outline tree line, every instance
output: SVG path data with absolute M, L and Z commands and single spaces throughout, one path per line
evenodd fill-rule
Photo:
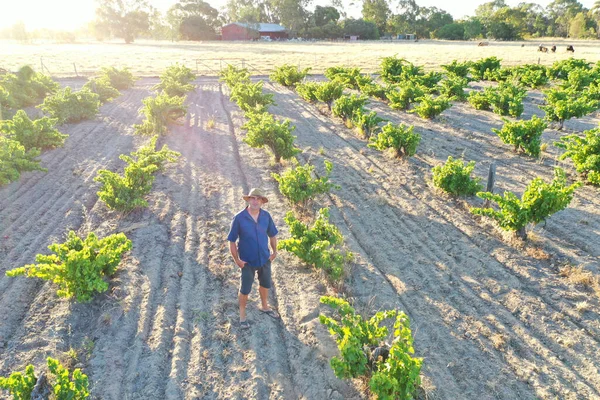
M 333 0 L 331 6 L 316 6 L 313 12 L 308 10 L 311 0 L 229 0 L 223 10 L 219 11 L 203 0 L 179 0 L 164 13 L 149 5 L 146 0 L 97 0 L 96 19 L 90 23 L 88 31 L 99 40 L 122 38 L 128 43 L 140 38 L 179 40 L 215 40 L 223 24 L 234 22 L 257 23 L 276 23 L 285 27 L 294 36 L 312 39 L 335 39 L 351 35 L 370 40 L 405 34 L 414 34 L 421 38 L 433 38 L 453 40 L 466 40 L 482 38 L 501 40 L 517 40 L 527 38 L 543 37 L 598 38 L 600 33 L 600 0 L 589 10 L 576 0 L 553 0 L 546 8 L 534 3 L 523 2 L 514 7 L 508 6 L 504 0 L 496 0 L 485 3 L 476 8 L 475 15 L 456 20 L 447 12 L 437 7 L 420 7 L 415 0 L 362 0 L 362 18 L 348 18 L 341 0 Z M 0 38 L 27 39 L 28 34 L 22 22 L 0 32 Z M 74 34 L 61 33 L 52 38 L 74 41 Z

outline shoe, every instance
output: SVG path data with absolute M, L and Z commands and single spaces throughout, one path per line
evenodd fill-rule
M 246 330 L 250 328 L 250 325 L 248 321 L 246 320 L 244 321 L 240 321 L 240 327 L 242 330 Z
M 280 315 L 276 311 L 272 309 L 266 310 L 259 309 L 259 311 L 269 316 L 274 319 L 280 319 Z

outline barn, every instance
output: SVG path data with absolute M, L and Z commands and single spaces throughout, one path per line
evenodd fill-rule
M 236 40 L 250 40 L 270 37 L 270 40 L 281 39 L 288 39 L 288 34 L 285 28 L 277 24 L 265 23 L 241 23 L 235 22 L 230 24 L 226 25 L 221 28 L 222 35 L 222 40 L 227 40 L 231 41 Z

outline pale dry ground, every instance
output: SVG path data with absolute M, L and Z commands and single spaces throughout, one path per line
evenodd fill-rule
M 496 55 L 505 66 L 537 62 L 547 65 L 570 56 L 566 51 L 566 44 L 574 44 L 576 58 L 584 58 L 591 62 L 600 61 L 600 46 L 598 41 L 569 41 L 551 38 L 546 38 L 522 42 L 489 42 L 489 46 L 479 47 L 476 42 L 440 41 L 436 40 L 379 42 L 274 42 L 177 42 L 140 40 L 128 45 L 121 42 L 100 43 L 96 42 L 69 44 L 21 44 L 9 41 L 0 41 L 0 68 L 15 70 L 27 63 L 41 70 L 41 59 L 51 75 L 57 77 L 74 76 L 78 74 L 88 76 L 94 74 L 103 66 L 129 67 L 134 74 L 141 76 L 157 76 L 168 66 L 177 62 L 185 65 L 202 75 L 215 75 L 227 62 L 242 66 L 242 59 L 253 75 L 267 75 L 274 67 L 287 63 L 313 68 L 312 73 L 322 73 L 326 68 L 340 64 L 359 67 L 366 72 L 377 72 L 381 57 L 397 55 L 425 68 L 439 70 L 441 65 L 456 59 L 460 61 L 473 60 Z M 536 52 L 540 42 L 550 47 L 554 42 L 558 47 L 556 54 Z
M 103 106 L 98 119 L 60 127 L 70 136 L 63 148 L 47 151 L 41 158 L 49 173 L 33 172 L 0 189 L 0 377 L 33 362 L 39 369 L 48 355 L 81 367 L 90 378 L 94 399 L 297 399 L 308 400 L 365 398 L 360 382 L 336 380 L 327 362 L 338 350 L 317 316 L 328 309 L 318 304 L 320 295 L 337 293 L 333 286 L 284 251 L 274 263 L 272 301 L 283 317 L 279 323 L 259 313 L 255 286 L 249 306 L 250 332 L 237 329 L 236 291 L 239 272 L 230 260 L 225 238 L 232 215 L 243 206 L 242 194 L 252 186 L 262 186 L 271 198 L 266 207 L 278 224 L 281 238 L 290 237 L 283 219 L 290 206 L 280 194 L 271 173 L 280 171 L 267 152 L 244 144 L 243 115 L 213 79 L 199 79 L 188 99 L 189 111 L 183 126 L 174 127 L 158 142 L 182 153 L 180 160 L 157 176 L 147 208 L 121 219 L 98 201 L 94 179 L 99 168 L 123 169 L 117 155 L 133 151 L 149 139 L 132 135 L 132 124 L 140 121 L 137 110 L 158 79 L 143 79 L 116 100 Z M 399 161 L 367 147 L 365 140 L 286 88 L 266 82 L 265 90 L 274 94 L 276 104 L 269 109 L 276 116 L 292 119 L 302 162 L 310 161 L 322 173 L 325 158 L 335 163 L 331 179 L 342 187 L 317 200 L 315 206 L 330 206 L 332 221 L 340 228 L 357 259 L 349 266 L 342 292 L 365 314 L 394 307 L 410 315 L 417 357 L 424 357 L 422 399 L 600 399 L 600 303 L 592 290 L 560 276 L 559 266 L 571 263 L 598 274 L 600 251 L 600 201 L 597 188 L 587 186 L 579 189 L 571 206 L 529 232 L 532 240 L 523 248 L 504 238 L 491 222 L 471 216 L 467 207 L 482 204 L 478 199 L 453 199 L 438 192 L 430 185 L 430 169 L 451 155 L 477 161 L 476 175 L 483 176 L 491 159 L 498 164 L 497 188 L 520 192 L 534 175 L 550 179 L 556 151 L 551 145 L 541 161 L 513 154 L 490 130 L 502 124 L 499 116 L 458 103 L 431 122 L 373 100 L 369 107 L 395 123 L 410 123 L 423 138 L 415 157 Z M 107 294 L 97 296 L 91 304 L 76 304 L 56 297 L 53 285 L 34 279 L 4 277 L 4 270 L 28 263 L 50 243 L 64 239 L 67 228 L 104 235 L 123 230 L 133 242 L 133 249 L 125 258 Z M 594 115 L 566 123 L 566 131 L 581 131 L 598 125 L 599 119 Z M 539 113 L 540 91 L 529 91 L 524 117 Z M 547 129 L 542 140 L 549 144 L 562 133 Z M 67 353 L 73 347 L 80 359 L 72 360 Z M 64 80 L 62 84 L 81 85 L 81 80 Z

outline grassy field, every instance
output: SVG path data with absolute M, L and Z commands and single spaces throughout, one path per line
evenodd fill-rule
M 203 75 L 215 75 L 224 63 L 243 64 L 251 70 L 253 74 L 262 75 L 270 73 L 274 66 L 289 63 L 312 68 L 312 73 L 319 73 L 331 66 L 343 64 L 359 67 L 368 72 L 376 72 L 382 57 L 397 55 L 428 69 L 439 69 L 441 65 L 456 59 L 460 61 L 496 56 L 502 59 L 504 65 L 516 65 L 528 63 L 539 63 L 549 65 L 558 60 L 572 56 L 566 52 L 566 44 L 572 44 L 575 48 L 575 57 L 595 62 L 600 61 L 600 48 L 597 41 L 568 41 L 552 38 L 518 42 L 489 42 L 488 46 L 479 47 L 477 42 L 463 42 L 428 40 L 416 42 L 313 42 L 302 43 L 290 42 L 273 43 L 261 42 L 191 42 L 139 41 L 129 45 L 119 42 L 95 42 L 68 44 L 42 43 L 36 44 L 24 44 L 8 41 L 0 42 L 0 68 L 15 70 L 27 63 L 41 70 L 41 61 L 52 76 L 65 77 L 80 75 L 89 76 L 105 65 L 128 66 L 137 76 L 156 76 L 168 66 L 177 62 L 182 63 Z M 536 51 L 540 43 L 549 46 L 556 44 L 558 48 L 555 54 L 546 54 Z

